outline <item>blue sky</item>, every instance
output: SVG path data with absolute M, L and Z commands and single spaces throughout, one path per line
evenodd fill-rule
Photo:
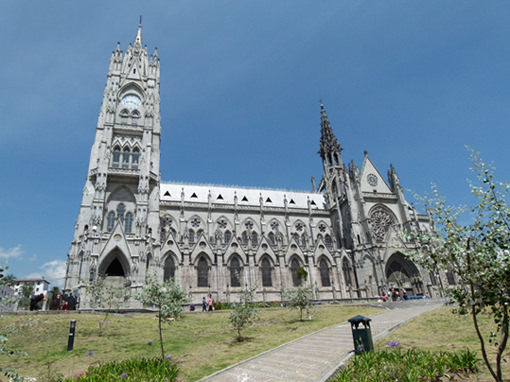
M 466 179 L 472 178 L 465 144 L 480 150 L 485 161 L 495 163 L 499 180 L 509 181 L 510 61 L 510 2 L 448 1 L 224 1 L 198 0 L 190 1 L 110 1 L 0 2 L 0 33 L 3 37 L 0 64 L 0 160 L 3 165 L 0 192 L 0 260 L 8 263 L 11 273 L 18 277 L 43 276 L 60 286 L 78 212 L 111 52 L 119 41 L 124 52 L 135 36 L 140 13 L 143 17 L 143 40 L 151 53 L 157 46 L 161 62 L 161 99 L 162 121 L 161 171 L 163 180 L 305 190 L 311 190 L 311 175 L 320 180 L 322 168 L 318 153 L 320 133 L 320 98 L 343 150 L 344 163 L 352 160 L 361 166 L 365 149 L 383 175 L 393 163 L 405 188 L 425 194 L 434 181 L 451 204 L 463 204 L 471 201 Z

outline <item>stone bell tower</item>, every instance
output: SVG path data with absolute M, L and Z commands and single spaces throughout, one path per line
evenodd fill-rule
M 146 274 L 152 268 L 159 225 L 160 139 L 161 132 L 159 87 L 160 83 L 160 66 L 156 48 L 152 55 L 148 55 L 147 48 L 142 46 L 142 29 L 140 24 L 134 41 L 123 54 L 119 42 L 112 54 L 93 144 L 91 150 L 88 173 L 70 252 L 68 256 L 66 277 L 64 291 L 79 293 L 82 309 L 87 306 L 85 286 L 100 276 L 111 282 L 126 289 L 126 301 L 131 301 L 131 293 L 142 286 Z

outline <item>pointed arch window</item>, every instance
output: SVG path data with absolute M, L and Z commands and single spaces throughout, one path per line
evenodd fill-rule
M 242 272 L 240 263 L 239 258 L 235 257 L 231 260 L 230 267 L 230 276 L 231 286 L 234 287 L 240 287 L 241 285 L 241 272 Z
M 110 232 L 113 230 L 115 222 L 115 213 L 114 211 L 110 211 L 107 216 L 107 231 Z
M 242 241 L 243 245 L 247 245 L 248 243 L 248 233 L 245 231 L 243 231 L 242 236 Z
M 125 205 L 122 203 L 120 203 L 117 207 L 117 218 L 121 223 L 122 224 L 124 223 Z
M 349 264 L 347 260 L 345 258 L 342 263 L 342 269 L 344 277 L 345 283 L 350 286 L 352 285 L 351 273 L 351 269 Z
M 327 261 L 325 259 L 321 259 L 320 264 L 320 269 L 321 283 L 323 287 L 330 287 L 331 285 L 330 275 L 329 268 Z
M 258 236 L 257 232 L 252 232 L 251 234 L 251 238 L 252 244 L 254 247 L 258 245 Z
M 293 233 L 292 236 L 293 238 L 296 242 L 297 243 L 299 244 L 300 240 L 299 240 L 300 238 L 298 234 L 297 233 Z
M 208 287 L 208 265 L 207 260 L 203 257 L 201 257 L 198 262 L 197 267 L 197 286 L 200 287 Z
M 171 255 L 169 255 L 165 261 L 164 266 L 164 282 L 165 282 L 171 279 L 174 279 L 175 275 L 175 263 Z
M 123 124 L 128 124 L 129 122 L 129 111 L 125 109 L 120 112 L 121 122 Z
M 129 168 L 130 155 L 131 155 L 130 149 L 127 147 L 126 146 L 123 150 L 122 155 L 122 168 Z
M 192 244 L 195 242 L 195 231 L 194 233 L 193 229 L 189 229 L 188 233 L 189 237 L 189 243 Z
M 134 110 L 131 115 L 132 117 L 131 122 L 132 120 L 132 124 L 137 125 L 139 124 L 140 117 L 140 113 L 136 110 Z
M 264 258 L 262 261 L 261 267 L 262 277 L 262 286 L 265 287 L 271 287 L 272 285 L 271 265 L 268 259 Z
M 125 231 L 126 233 L 130 233 L 132 232 L 133 214 L 130 212 L 128 212 L 125 217 L 125 227 L 124 225 Z
M 274 246 L 275 244 L 276 246 L 276 241 L 275 234 L 272 232 L 271 231 L 268 235 L 268 237 L 270 244 Z
M 326 245 L 329 249 L 332 249 L 333 248 L 333 244 L 331 236 L 328 234 L 326 234 L 325 237 L 324 241 Z
M 113 151 L 112 163 L 112 167 L 117 168 L 120 166 L 120 161 L 121 151 L 119 146 L 115 146 L 114 150 Z
M 300 267 L 300 265 L 297 259 L 294 258 L 291 262 L 291 270 L 293 285 L 295 286 L 299 286 L 300 284 L 300 279 L 298 276 L 297 271 Z
M 134 148 L 132 153 L 132 157 L 131 168 L 135 169 L 139 169 L 138 168 L 140 153 L 138 148 Z
M 224 237 L 224 243 L 227 244 L 229 243 L 232 237 L 232 233 L 228 230 L 226 232 L 225 230 Z
M 301 245 L 302 247 L 306 247 L 307 242 L 306 235 L 304 232 L 301 236 Z

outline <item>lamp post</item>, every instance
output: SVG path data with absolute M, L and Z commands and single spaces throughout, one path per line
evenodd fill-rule
M 76 320 L 74 319 L 73 318 L 70 322 L 69 336 L 68 341 L 67 351 L 73 351 L 74 337 L 76 325 Z

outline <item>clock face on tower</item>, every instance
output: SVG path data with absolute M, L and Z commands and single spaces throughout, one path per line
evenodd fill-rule
M 121 101 L 122 105 L 128 109 L 131 110 L 135 109 L 139 107 L 141 103 L 141 99 L 138 96 L 131 94 L 124 96 Z

